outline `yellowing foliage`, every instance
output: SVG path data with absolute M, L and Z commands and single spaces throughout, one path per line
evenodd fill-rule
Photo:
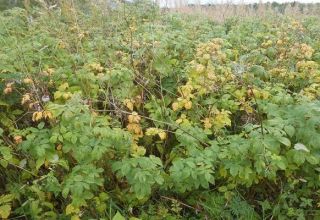
M 165 131 L 161 129 L 157 128 L 148 128 L 145 133 L 145 135 L 149 136 L 153 136 L 158 135 L 161 140 L 165 140 L 167 137 L 167 135 Z
M 0 119 L 0 193 L 0 219 L 24 218 L 29 219 L 108 219 L 117 220 L 130 219 L 319 219 L 318 207 L 320 199 L 319 169 L 320 69 L 319 18 L 302 16 L 293 19 L 284 15 L 243 19 L 231 19 L 217 23 L 203 17 L 167 12 L 146 1 L 118 2 L 109 9 L 99 1 L 58 1 L 24 1 L 28 9 L 14 8 L 0 13 Z M 272 4 L 271 10 L 287 11 L 286 5 Z M 300 7 L 300 11 L 315 11 L 309 4 L 308 9 Z M 208 6 L 208 10 L 219 6 Z M 250 4 L 247 9 L 255 10 Z

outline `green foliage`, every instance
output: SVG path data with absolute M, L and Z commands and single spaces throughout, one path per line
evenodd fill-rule
M 190 153 L 187 158 L 180 158 L 174 161 L 173 162 L 170 168 L 170 177 L 172 178 L 173 186 L 180 191 L 183 192 L 201 188 L 208 189 L 210 184 L 214 184 L 215 180 L 214 175 L 215 168 L 215 164 L 217 157 L 217 149 L 215 145 L 214 147 L 210 147 L 203 150 Z
M 151 155 L 149 158 L 145 157 L 137 158 L 123 159 L 122 161 L 118 161 L 113 164 L 113 171 L 115 171 L 119 177 L 126 177 L 128 183 L 132 186 L 131 190 L 135 193 L 138 199 L 142 199 L 146 196 L 151 196 L 152 185 L 161 185 L 164 183 L 164 179 L 161 174 L 162 174 L 161 167 L 162 169 L 162 163 L 160 159 Z
M 240 219 L 259 219 L 257 214 L 250 205 L 245 201 L 238 195 L 235 195 L 229 202 L 221 193 L 219 194 L 215 194 L 209 193 L 209 196 L 205 196 L 205 201 L 201 202 L 201 204 L 206 211 L 212 218 L 217 219 L 235 219 L 233 218 Z
M 100 175 L 103 171 L 102 167 L 98 169 L 91 165 L 78 165 L 73 168 L 71 173 L 67 176 L 62 184 L 62 196 L 66 199 L 69 193 L 70 193 L 72 197 L 72 204 L 76 207 L 82 206 L 86 204 L 86 200 L 92 199 L 93 197 L 92 191 L 97 190 L 97 187 L 103 185 L 103 180 Z
M 42 1 L 37 4 L 3 11 L 0 15 L 0 191 L 0 218 L 55 219 L 247 219 L 318 219 L 320 214 L 317 210 L 320 204 L 319 166 L 320 120 L 320 58 L 319 18 L 309 18 L 299 21 L 287 17 L 258 19 L 249 18 L 243 21 L 232 18 L 221 25 L 197 16 L 161 12 L 152 2 L 115 3 L 105 14 L 105 7 L 88 1 L 61 1 L 55 6 L 48 1 Z

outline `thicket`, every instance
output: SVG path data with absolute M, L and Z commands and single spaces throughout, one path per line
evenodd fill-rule
M 287 17 L 271 18 L 230 19 L 221 25 L 204 18 L 171 13 L 161 13 L 159 9 L 149 2 L 119 3 L 107 8 L 89 3 L 73 1 L 63 1 L 52 8 L 44 3 L 28 9 L 15 8 L 1 12 L 0 25 L 0 219 L 12 219 L 164 219 L 320 219 L 320 165 L 320 27 L 319 18 L 310 17 L 301 21 Z

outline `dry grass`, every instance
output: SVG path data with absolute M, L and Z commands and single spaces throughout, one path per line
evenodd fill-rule
M 229 18 L 234 17 L 242 18 L 253 17 L 283 16 L 283 15 L 292 17 L 297 18 L 302 18 L 306 16 L 320 16 L 320 4 L 289 4 L 283 5 L 276 7 L 272 7 L 272 3 L 259 3 L 254 5 L 242 4 L 222 3 L 224 4 L 209 5 L 205 6 L 198 3 L 191 6 L 187 4 L 186 0 L 167 0 L 167 6 L 170 7 L 169 11 L 174 12 L 204 16 L 208 17 L 212 19 L 217 22 L 222 22 Z M 302 6 L 303 10 L 300 10 Z

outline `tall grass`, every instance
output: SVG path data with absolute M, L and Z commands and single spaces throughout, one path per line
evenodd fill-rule
M 291 3 L 280 4 L 276 3 L 267 3 L 245 4 L 244 2 L 237 4 L 231 2 L 203 5 L 198 2 L 191 5 L 187 3 L 187 0 L 166 0 L 166 2 L 161 4 L 165 7 L 167 6 L 167 11 L 174 12 L 204 16 L 208 17 L 217 22 L 222 22 L 229 18 L 234 17 L 242 18 L 253 17 L 284 16 L 282 15 L 292 17 L 299 19 L 308 16 L 320 16 L 320 4 L 313 4 Z

